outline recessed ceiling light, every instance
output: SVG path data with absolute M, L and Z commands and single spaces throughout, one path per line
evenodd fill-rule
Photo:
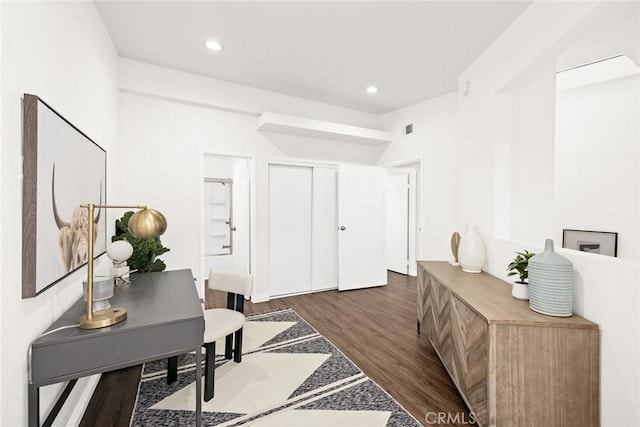
M 370 86 L 366 88 L 366 92 L 370 94 L 374 94 L 378 92 L 378 88 L 375 86 Z
M 217 41 L 213 40 L 209 40 L 205 42 L 205 46 L 209 49 L 213 51 L 219 51 L 223 50 L 223 46 Z

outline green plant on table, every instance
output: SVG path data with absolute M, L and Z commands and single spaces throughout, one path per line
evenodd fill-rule
M 131 270 L 135 270 L 138 272 L 159 272 L 165 270 L 166 266 L 165 262 L 157 257 L 171 250 L 163 246 L 159 237 L 142 239 L 138 239 L 132 235 L 128 227 L 129 220 L 134 213 L 133 211 L 128 211 L 118 220 L 116 220 L 116 235 L 112 237 L 112 241 L 125 240 L 129 242 L 133 248 L 133 255 L 126 261 Z
M 529 259 L 535 255 L 534 253 L 525 250 L 522 252 L 516 252 L 516 256 L 511 263 L 507 266 L 508 276 L 519 275 L 520 279 L 517 283 L 528 284 L 528 265 Z

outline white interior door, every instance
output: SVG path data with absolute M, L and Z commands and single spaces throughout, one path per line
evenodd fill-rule
M 337 168 L 313 167 L 313 183 L 312 238 L 312 291 L 338 288 L 338 255 L 337 190 Z
M 270 296 L 277 296 L 295 293 L 311 291 L 311 228 L 312 214 L 312 168 L 282 165 L 269 165 L 269 274 Z
M 339 256 L 338 266 L 339 274 L 339 290 L 345 290 L 377 286 L 386 284 L 385 242 L 384 238 L 385 232 L 384 175 L 382 168 L 367 166 L 339 165 L 338 192 Z
M 408 257 L 409 261 L 409 265 L 408 274 L 412 276 L 417 276 L 417 260 L 418 248 L 420 244 L 418 224 L 418 197 L 419 175 L 419 164 L 408 169 L 409 179 L 409 195 L 408 216 L 409 220 L 408 229 L 409 237 L 408 241 L 409 253 Z
M 239 272 L 250 273 L 250 243 L 251 235 L 250 231 L 251 211 L 250 165 L 248 159 L 238 159 L 234 165 L 234 179 L 232 191 L 232 199 L 233 203 L 232 212 L 232 230 L 233 260 L 233 271 Z
M 408 274 L 409 260 L 409 173 L 395 173 L 391 171 L 387 173 L 385 186 L 386 190 L 386 222 L 387 262 L 387 269 L 393 271 L 404 274 Z

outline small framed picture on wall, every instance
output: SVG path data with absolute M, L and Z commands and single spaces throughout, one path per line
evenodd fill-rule
M 617 257 L 617 243 L 618 233 L 614 232 L 608 232 L 581 230 L 563 229 L 563 242 L 562 247 L 575 250 L 608 256 Z

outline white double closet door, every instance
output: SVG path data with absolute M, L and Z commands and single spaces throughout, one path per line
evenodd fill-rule
M 271 297 L 338 288 L 342 290 L 386 284 L 386 270 L 384 260 L 384 198 L 382 169 L 360 166 L 344 166 L 336 167 L 269 164 L 269 284 Z

